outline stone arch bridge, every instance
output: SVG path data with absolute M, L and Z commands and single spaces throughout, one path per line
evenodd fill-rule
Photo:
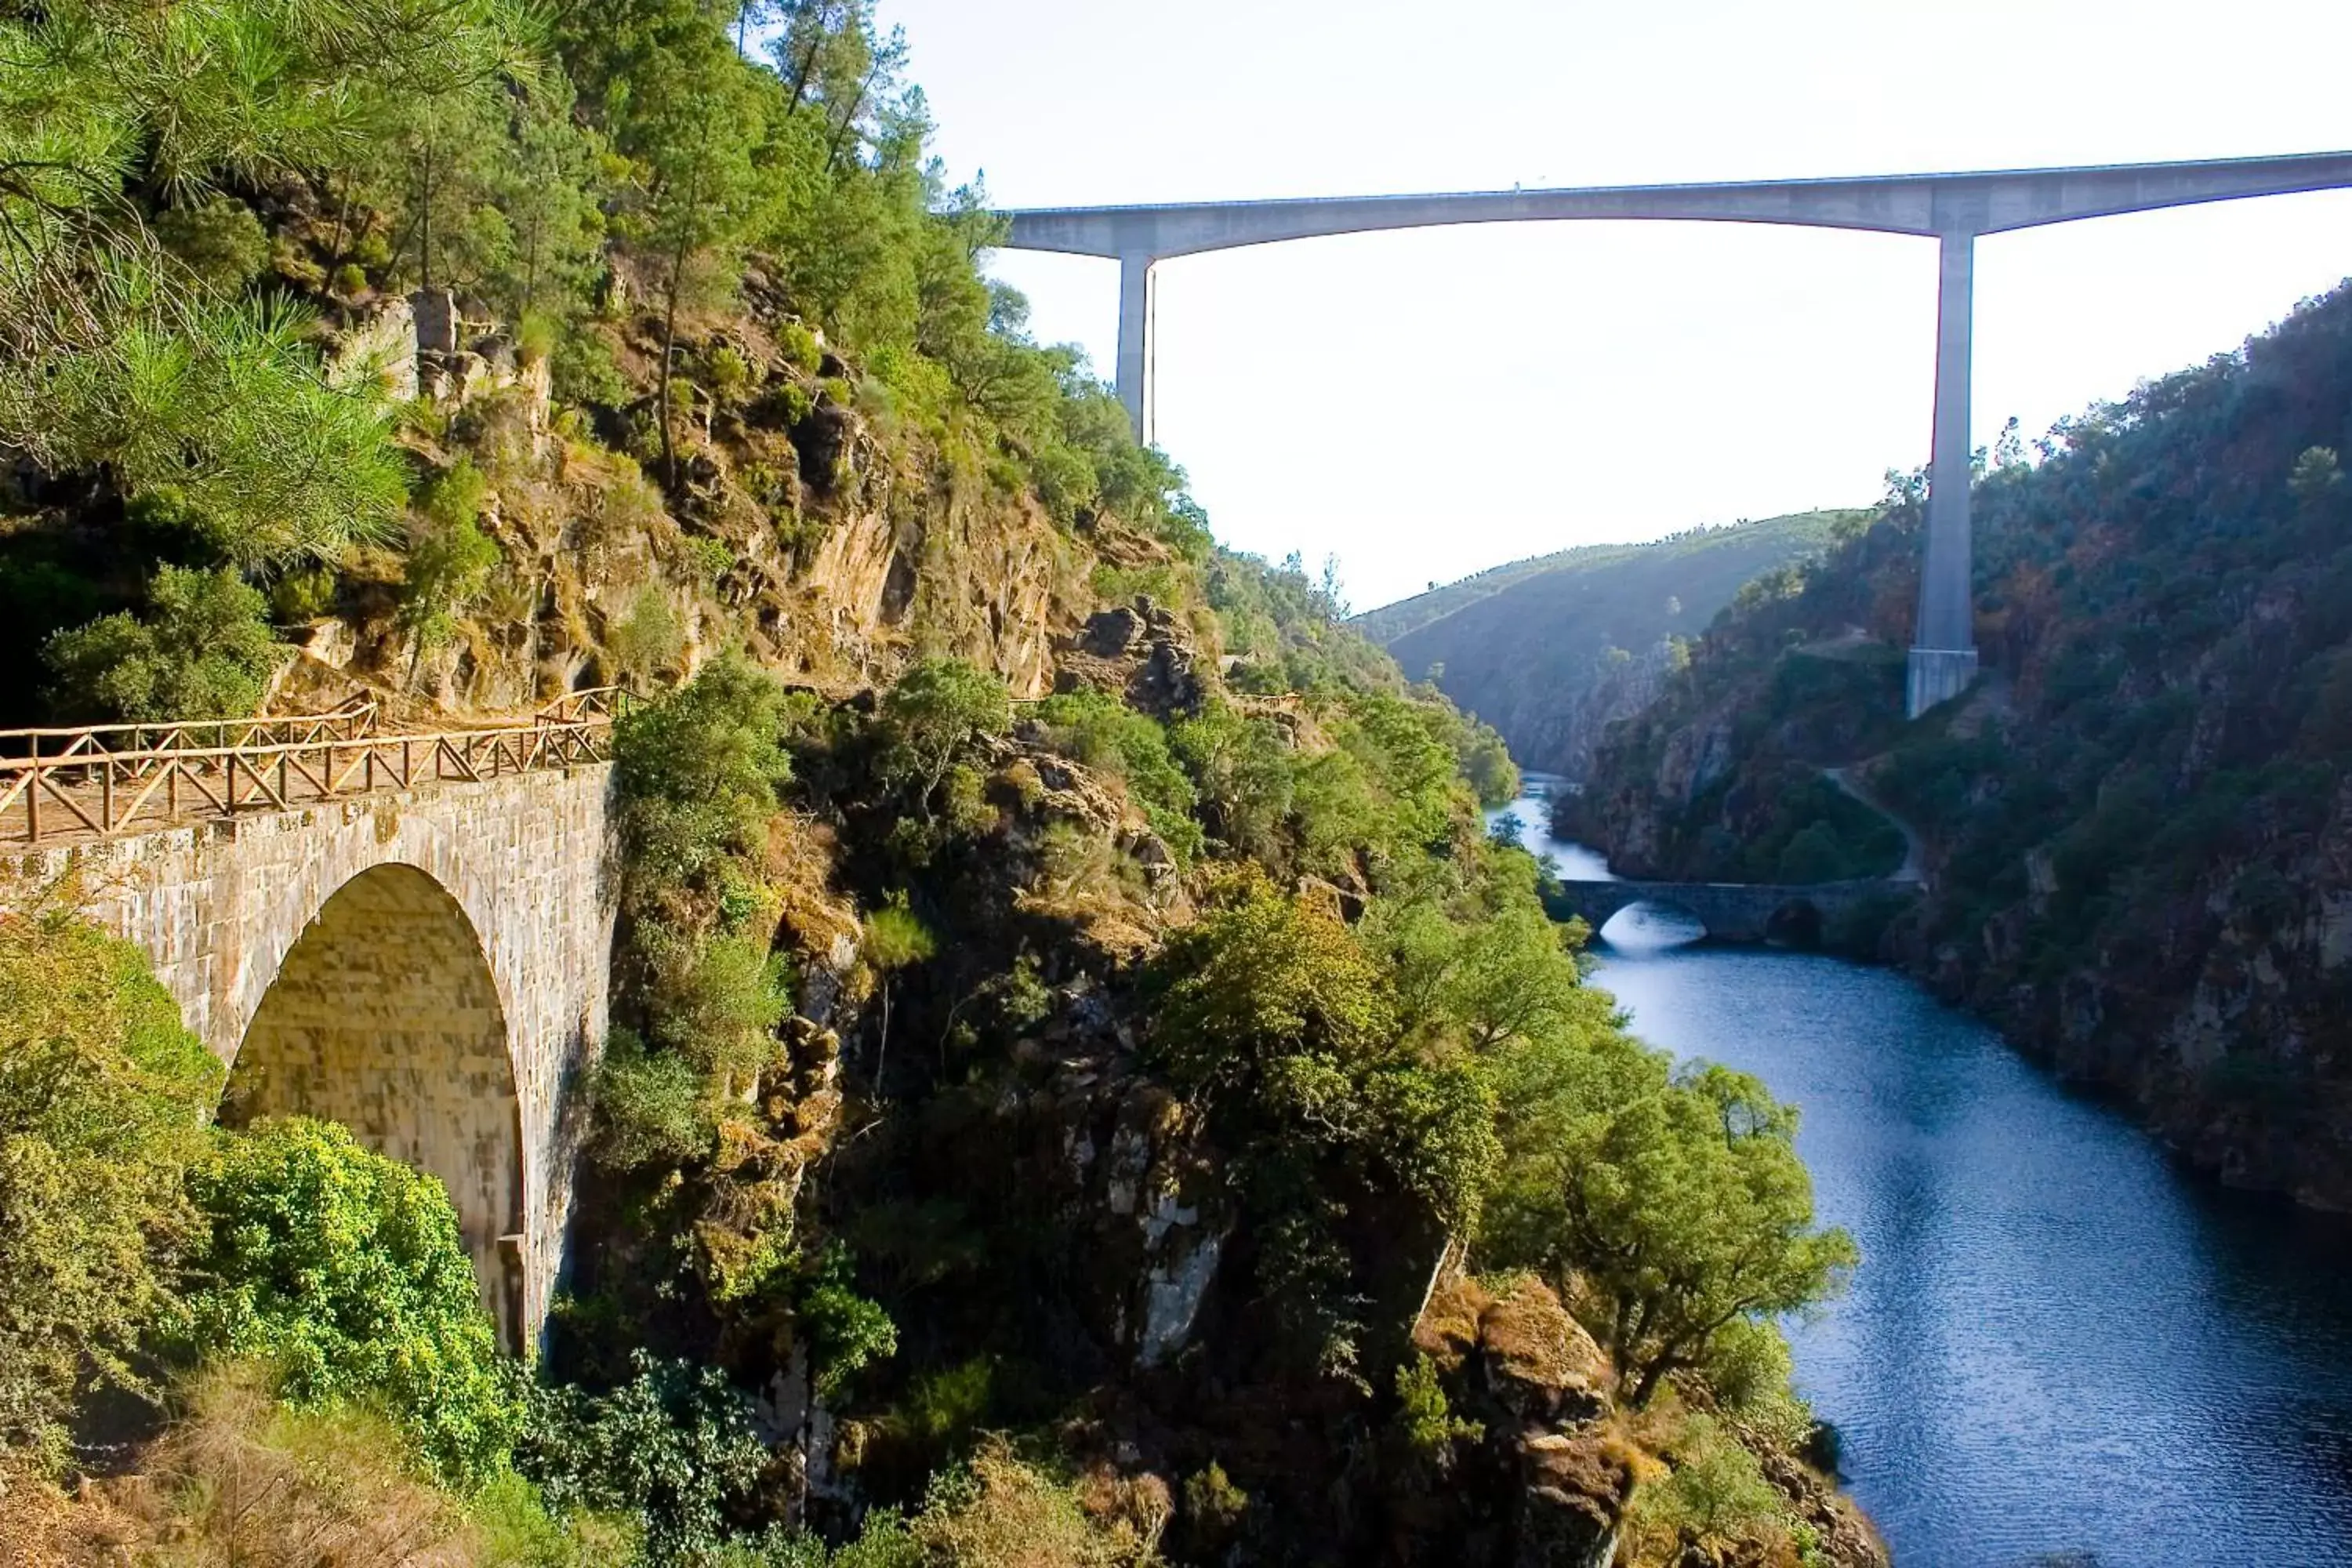
M 575 702 L 519 724 L 436 735 L 377 734 L 370 710 L 302 720 L 0 734 L 0 911 L 70 907 L 142 949 L 190 1027 L 231 1068 L 223 1121 L 298 1111 L 345 1123 L 368 1145 L 437 1176 L 449 1189 L 482 1291 L 509 1350 L 536 1339 L 562 1263 L 582 1121 L 573 1085 L 602 1047 L 614 918 L 609 715 Z
M 1580 916 L 1596 933 L 1618 912 L 1638 903 L 1684 910 L 1700 922 L 1711 940 L 1730 942 L 1759 942 L 1780 937 L 1811 939 L 1843 914 L 1889 900 L 1916 896 L 1918 884 L 1896 879 L 1872 879 L 1814 884 L 1693 883 L 1631 880 L 1566 880 L 1549 901 L 1555 914 Z

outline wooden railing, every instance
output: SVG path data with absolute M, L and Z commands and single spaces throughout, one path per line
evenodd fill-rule
M 617 687 L 566 694 L 526 721 L 439 731 L 404 732 L 383 730 L 376 703 L 360 699 L 326 713 L 299 717 L 0 731 L 0 840 L 40 844 L 46 838 L 80 835 L 110 837 L 131 829 L 310 805 L 432 782 L 475 782 L 531 771 L 609 761 L 612 724 L 630 699 Z

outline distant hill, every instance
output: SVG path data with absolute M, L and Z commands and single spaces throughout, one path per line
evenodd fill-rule
M 1582 777 L 1603 724 L 1643 706 L 1678 655 L 1672 639 L 1696 637 L 1745 584 L 1774 568 L 1822 552 L 1841 526 L 1859 528 L 1867 512 L 1827 510 L 1692 531 L 1648 543 L 1587 546 L 1509 563 L 1360 616 L 1354 626 L 1389 649 L 1411 678 L 1421 679 L 1437 666 L 1436 682 L 1456 703 L 1499 729 L 1523 766 Z

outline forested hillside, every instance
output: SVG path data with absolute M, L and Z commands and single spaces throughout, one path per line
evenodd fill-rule
M 6 721 L 299 712 L 368 693 L 394 722 L 448 723 L 615 681 L 639 698 L 615 729 L 612 1031 L 572 1100 L 581 1154 L 570 1272 L 536 1357 L 504 1357 L 440 1184 L 306 1117 L 215 1125 L 225 1082 L 135 949 L 77 920 L 66 881 L 0 887 L 0 1557 L 13 1563 L 782 1568 L 1275 1563 L 1878 1564 L 1884 1554 L 1832 1483 L 1833 1447 L 1792 1391 L 1778 1321 L 1840 1287 L 1853 1246 L 1815 1222 L 1790 1111 L 1744 1074 L 1673 1062 L 1631 1037 L 1539 901 L 1539 868 L 1480 826 L 1517 781 L 1500 740 L 1348 628 L 1303 575 L 1217 550 L 1181 478 L 1072 353 L 1029 341 L 1023 302 L 977 269 L 997 222 L 929 159 L 924 100 L 865 0 L 609 0 L 530 12 L 492 0 L 70 0 L 0 9 L 0 628 Z
M 1386 647 L 1406 671 L 1428 677 L 1456 703 L 1498 729 L 1522 764 L 1580 779 L 1606 723 L 1639 710 L 1685 657 L 1681 646 L 1702 631 L 1743 584 L 1773 568 L 1816 553 L 1865 513 L 1815 512 L 1689 531 L 1648 544 L 1591 546 L 1516 563 L 1360 616 L 1355 625 Z
M 2284 1189 L 2315 1204 L 2352 1205 L 2352 1041 L 2347 1032 L 2347 870 L 2352 861 L 2352 495 L 2338 461 L 2352 436 L 2352 288 L 2314 300 L 2242 347 L 2061 424 L 2030 456 L 2012 437 L 1995 449 L 1975 489 L 1977 630 L 1986 671 L 1971 693 L 1908 725 L 1901 718 L 1906 643 L 1916 589 L 1923 499 L 1917 478 L 1901 483 L 1876 521 L 1816 566 L 1769 576 L 1705 638 L 1655 706 L 1612 733 L 1571 827 L 1598 837 L 1624 868 L 1682 876 L 1740 875 L 1748 846 L 1801 836 L 1850 853 L 1853 835 L 1823 813 L 1822 764 L 1850 764 L 1931 841 L 1932 895 L 1884 937 L 1882 951 L 2081 1077 L 2127 1094 L 2176 1144 L 2232 1183 Z

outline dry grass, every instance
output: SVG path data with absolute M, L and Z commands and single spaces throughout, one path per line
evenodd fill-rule
M 146 1537 L 139 1521 L 124 1514 L 95 1489 L 86 1489 L 82 1497 L 68 1497 L 43 1475 L 0 1461 L 0 1563 L 11 1568 L 114 1568 L 132 1562 L 131 1546 Z
M 150 1452 L 144 1483 L 125 1491 L 126 1510 L 145 1515 L 154 1545 L 139 1559 L 155 1568 L 467 1568 L 479 1561 L 473 1532 L 455 1502 L 404 1469 L 401 1439 L 389 1423 L 351 1412 L 306 1416 L 278 1407 L 261 1375 L 250 1368 L 230 1367 L 201 1373 L 187 1387 L 187 1414 Z
M 1002 1444 L 986 1444 L 971 1462 L 968 1481 L 951 1495 L 938 1495 L 912 1524 L 913 1536 L 932 1557 L 972 1568 L 1150 1568 L 1159 1562 L 1155 1543 L 1171 1509 L 1165 1486 L 1097 1477 L 1076 1494 L 1020 1460 Z M 1105 1518 L 1091 1520 L 1080 1499 L 1104 1509 Z

